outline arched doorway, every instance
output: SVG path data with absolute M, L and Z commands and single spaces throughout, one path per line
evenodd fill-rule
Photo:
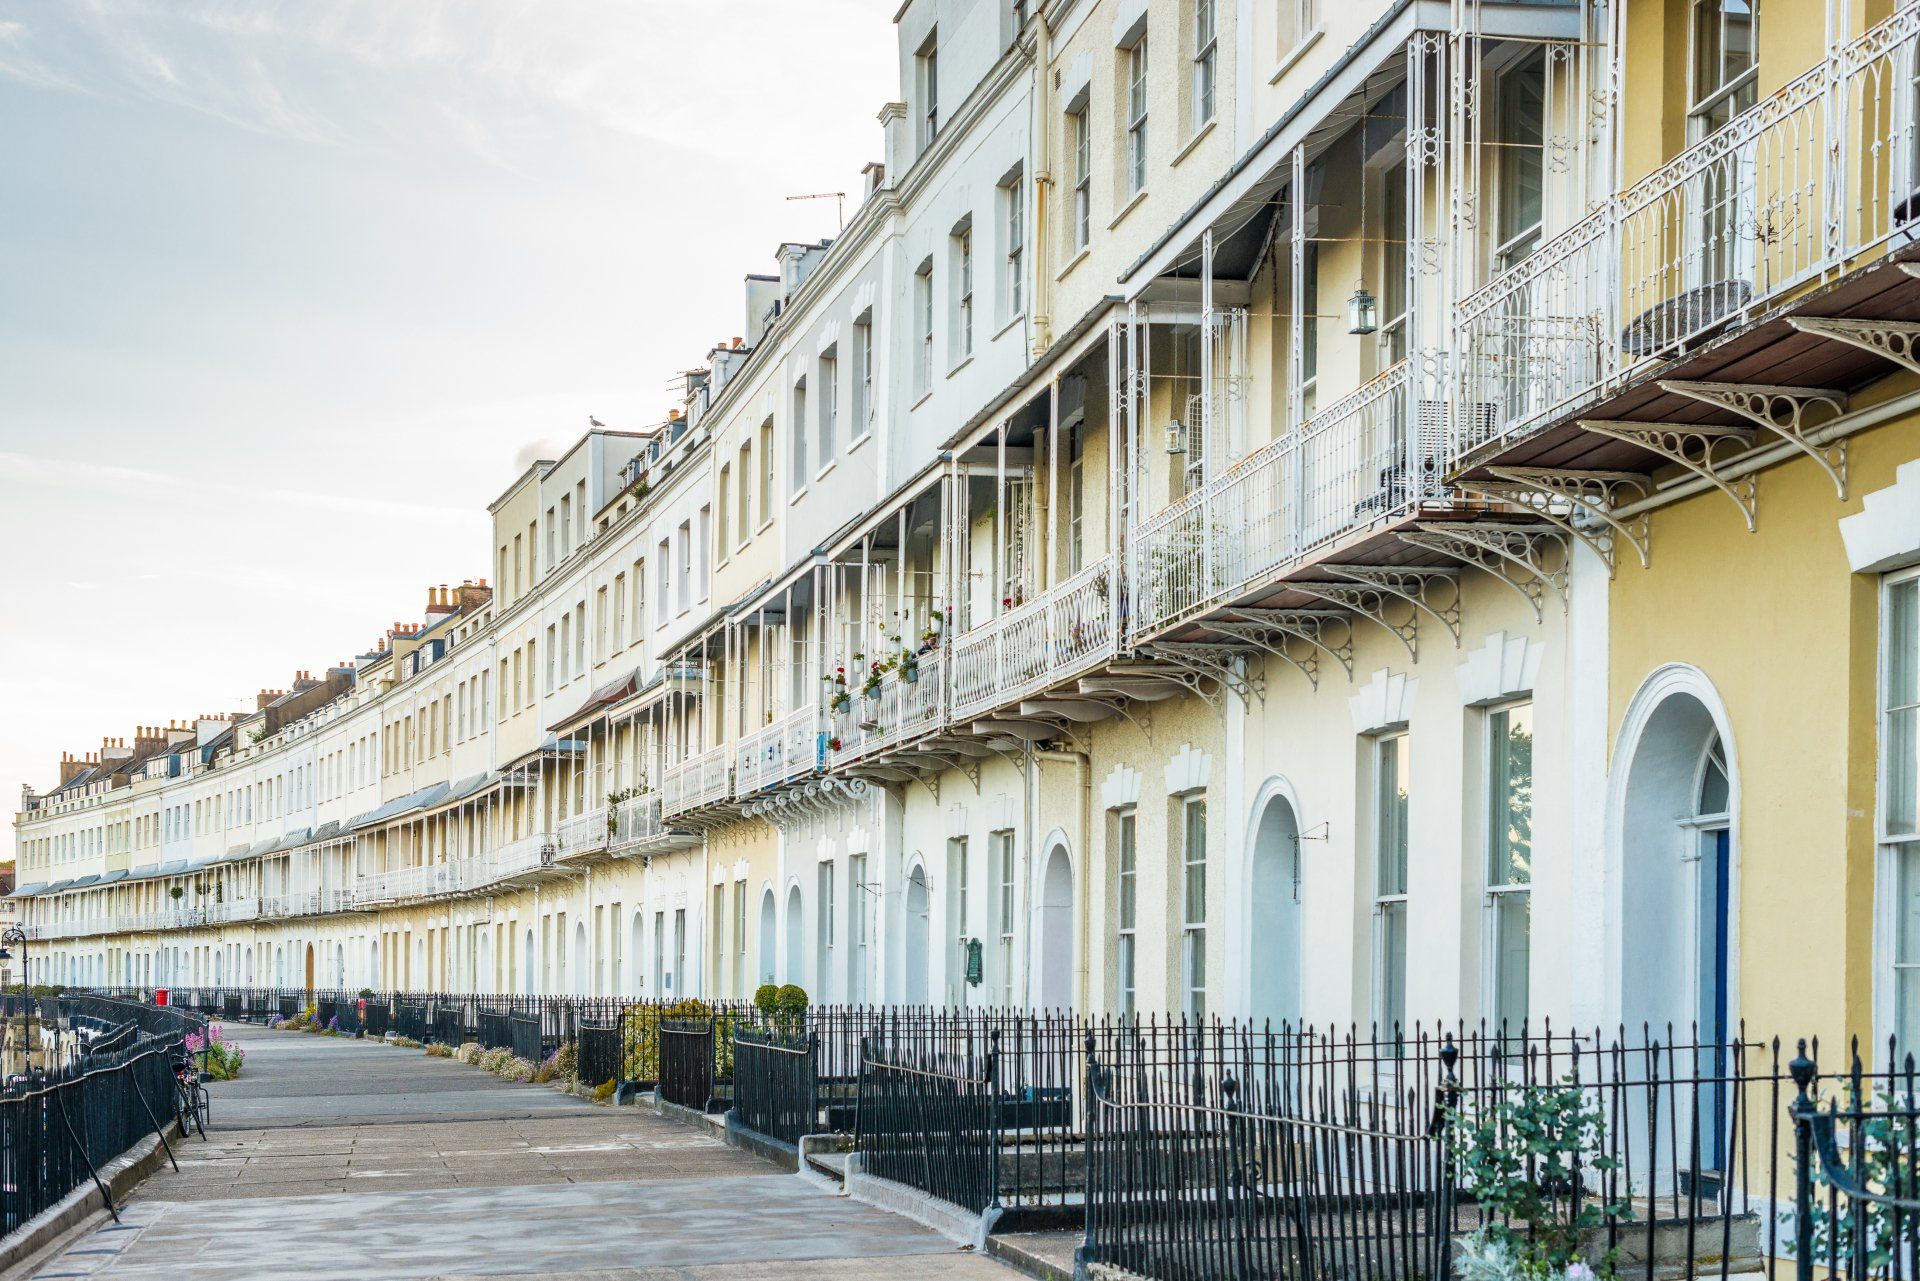
M 243 952 L 244 984 L 251 989 L 255 983 L 254 956 L 253 948 L 250 944 Z
M 1291 801 L 1276 791 L 1261 809 L 1254 830 L 1249 875 L 1248 1010 L 1256 1022 L 1298 1023 L 1302 1017 L 1301 867 L 1298 819 Z
M 573 943 L 573 955 L 571 965 L 572 990 L 577 994 L 584 995 L 590 994 L 591 982 L 588 954 L 589 945 L 587 930 L 584 922 L 578 922 L 575 927 Z
M 1040 1008 L 1065 1010 L 1072 1008 L 1074 995 L 1074 876 L 1066 844 L 1062 839 L 1052 845 L 1046 860 L 1041 884 L 1037 923 L 1040 933 L 1038 999 Z
M 775 894 L 772 885 L 764 887 L 761 903 L 758 946 L 757 966 L 763 983 L 775 982 L 774 961 L 777 955 L 777 928 Z
M 277 988 L 282 988 L 286 987 L 285 964 L 285 950 L 284 945 L 276 945 L 274 951 L 273 971 L 274 979 L 273 985 Z M 169 971 L 174 968 L 170 960 Z
M 930 959 L 930 899 L 924 867 L 916 863 L 908 877 L 905 901 L 905 972 L 904 1001 L 911 1005 L 923 1005 L 929 1002 L 928 968 Z
M 492 931 L 490 926 L 483 926 L 479 929 L 476 950 L 476 967 L 475 982 L 476 990 L 489 993 L 498 989 L 494 970 L 492 948 Z
M 786 913 L 786 952 L 784 982 L 797 983 L 804 973 L 803 901 L 800 888 L 797 884 L 790 887 Z
M 1723 706 L 1706 677 L 1692 668 L 1672 667 L 1651 676 L 1631 704 L 1616 754 L 1613 852 L 1619 871 L 1618 933 L 1621 1019 L 1628 1028 L 1649 1027 L 1659 1039 L 1698 1047 L 1691 1055 L 1710 1076 L 1737 1025 L 1738 770 Z M 1724 1100 L 1702 1097 L 1700 1168 L 1720 1169 Z
M 536 964 L 534 931 L 530 925 L 524 932 L 523 953 L 522 993 L 531 995 L 536 991 Z
M 369 940 L 368 947 L 368 965 L 367 980 L 368 986 L 378 989 L 381 985 L 381 966 L 380 947 L 378 939 Z
M 1618 828 L 1621 881 L 1621 1017 L 1628 1026 L 1699 1028 L 1703 1039 L 1722 1039 L 1730 1021 L 1736 855 L 1733 819 L 1737 781 L 1720 721 L 1697 694 L 1681 690 L 1659 700 L 1629 732 L 1618 759 L 1624 762 Z
M 333 986 L 344 989 L 347 983 L 346 972 L 346 959 L 344 943 L 336 943 L 335 949 Z
M 315 987 L 315 954 L 313 946 L 310 942 L 305 948 L 304 981 L 305 990 L 309 992 L 313 991 Z

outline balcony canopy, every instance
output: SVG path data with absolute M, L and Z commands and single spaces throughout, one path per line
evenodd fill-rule
M 347 825 L 348 829 L 355 831 L 435 806 L 445 799 L 451 790 L 451 784 L 438 783 L 383 804 L 375 809 L 350 820 Z

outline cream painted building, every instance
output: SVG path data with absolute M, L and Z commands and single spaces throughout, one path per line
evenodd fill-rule
M 1767 30 L 1760 62 L 1686 102 L 1656 55 L 1674 30 L 1699 45 L 1752 17 L 1729 4 L 1401 3 L 1361 6 L 1076 0 L 1005 6 L 909 0 L 898 13 L 901 97 L 879 110 L 883 152 L 838 238 L 780 247 L 773 272 L 745 278 L 742 335 L 713 345 L 678 414 L 652 433 L 596 432 L 517 479 L 494 504 L 490 581 L 434 590 L 426 618 L 387 629 L 368 652 L 239 713 L 198 717 L 62 763 L 60 787 L 27 795 L 17 826 L 22 911 L 59 982 L 380 987 L 744 997 L 763 981 L 798 982 L 820 1001 L 1043 1006 L 1334 1021 L 1785 1017 L 1796 990 L 1850 1002 L 1850 1029 L 1900 1023 L 1905 821 L 1876 795 L 1882 725 L 1906 725 L 1894 658 L 1854 654 L 1857 737 L 1832 790 L 1866 820 L 1839 864 L 1865 893 L 1834 909 L 1852 979 L 1749 979 L 1738 943 L 1792 901 L 1780 881 L 1736 893 L 1738 811 L 1630 799 L 1646 679 L 1667 651 L 1707 650 L 1761 565 L 1695 622 L 1648 560 L 1648 510 L 1698 557 L 1723 555 L 1688 507 L 1731 496 L 1753 527 L 1752 491 L 1719 464 L 1753 433 L 1726 422 L 1679 447 L 1646 426 L 1594 428 L 1576 415 L 1662 375 L 1705 337 L 1739 343 L 1768 300 L 1864 271 L 1908 212 L 1885 208 L 1864 243 L 1775 278 L 1756 220 L 1715 208 L 1678 215 L 1674 272 L 1633 275 L 1628 210 L 1703 199 L 1679 170 L 1728 164 L 1749 201 L 1771 191 L 1759 105 L 1807 65 L 1859 69 L 1915 43 L 1910 11 L 1832 17 L 1822 47 L 1810 5 Z M 1850 602 L 1864 636 L 1919 557 L 1897 515 L 1913 452 L 1889 426 L 1862 474 L 1883 494 L 1820 536 L 1827 560 L 1767 553 Z M 1699 720 L 1687 763 L 1739 784 Z M 1857 351 L 1907 340 L 1897 328 L 1823 332 Z M 1678 335 L 1663 318 L 1704 298 L 1720 309 Z M 1850 182 L 1892 188 L 1912 178 L 1860 164 Z M 1734 688 L 1779 656 L 1751 644 Z M 1581 465 L 1579 430 L 1615 441 Z

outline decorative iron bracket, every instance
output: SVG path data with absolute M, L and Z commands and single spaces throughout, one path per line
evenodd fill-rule
M 1754 474 L 1732 480 L 1720 474 L 1720 466 L 1743 453 L 1744 449 L 1717 456 L 1716 451 L 1729 440 L 1751 449 L 1757 435 L 1754 428 L 1714 424 L 1648 423 L 1613 420 L 1581 420 L 1579 426 L 1584 430 L 1636 445 L 1673 462 L 1716 487 L 1733 501 L 1742 514 L 1749 532 L 1755 531 L 1757 512 L 1757 482 Z
M 1179 670 L 1168 678 L 1177 680 L 1218 710 L 1222 704 L 1221 691 L 1229 691 L 1238 696 L 1244 707 L 1250 707 L 1253 698 L 1264 700 L 1264 679 L 1256 674 L 1244 674 L 1237 668 L 1244 651 L 1236 646 L 1189 642 L 1161 641 L 1145 647 L 1145 653 Z M 1215 684 L 1211 691 L 1206 685 L 1207 680 Z
M 1338 663 L 1351 682 L 1353 670 L 1352 622 L 1346 613 L 1330 610 L 1287 610 L 1246 608 L 1232 611 L 1226 619 L 1209 621 L 1206 626 L 1212 631 L 1241 641 L 1289 663 L 1301 670 L 1315 690 L 1318 686 L 1321 653 Z M 1304 652 L 1295 652 L 1296 641 L 1305 647 Z
M 1678 380 L 1662 380 L 1659 384 L 1664 390 L 1733 411 L 1776 435 L 1818 463 L 1835 483 L 1838 496 L 1845 499 L 1847 478 L 1847 450 L 1844 438 L 1819 447 L 1807 438 L 1806 412 L 1815 405 L 1826 406 L 1835 418 L 1847 412 L 1848 398 L 1845 393 L 1820 388 Z
M 1920 355 L 1915 354 L 1920 345 L 1920 322 L 1842 318 L 1790 317 L 1787 323 L 1796 330 L 1845 343 L 1880 356 L 1913 372 L 1920 373 Z M 1902 264 L 1909 268 L 1916 264 Z
M 1420 522 L 1414 529 L 1400 532 L 1401 541 L 1462 560 L 1479 568 L 1511 587 L 1532 607 L 1538 621 L 1542 620 L 1545 591 L 1550 586 L 1566 607 L 1570 544 L 1568 534 L 1551 526 L 1493 521 L 1467 522 Z M 1550 564 L 1546 552 L 1557 548 L 1557 560 Z
M 1607 565 L 1610 578 L 1617 567 L 1613 537 L 1619 535 L 1636 551 L 1643 569 L 1649 564 L 1650 522 L 1644 513 L 1628 521 L 1617 514 L 1622 494 L 1631 491 L 1643 498 L 1649 491 L 1649 479 L 1636 473 L 1512 467 L 1489 467 L 1494 481 L 1459 480 L 1455 488 L 1512 505 L 1535 515 L 1585 543 Z M 1584 522 L 1573 518 L 1576 511 L 1589 518 Z
M 1458 646 L 1460 639 L 1460 600 L 1457 571 L 1449 569 L 1329 564 L 1319 567 L 1349 582 L 1289 582 L 1287 586 L 1361 614 L 1382 626 L 1402 642 L 1412 659 L 1418 658 L 1418 617 L 1423 612 L 1445 627 Z M 1432 599 L 1437 586 L 1446 583 L 1447 601 L 1439 605 Z M 1405 617 L 1396 621 L 1392 604 L 1395 600 L 1408 606 Z

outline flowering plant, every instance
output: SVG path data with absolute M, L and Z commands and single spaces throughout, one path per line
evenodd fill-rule
M 207 1079 L 218 1081 L 229 1080 L 238 1075 L 245 1060 L 245 1052 L 240 1046 L 227 1039 L 221 1026 L 211 1023 L 205 1036 L 195 1032 L 188 1033 L 184 1040 L 185 1049 L 191 1054 L 203 1057 Z

